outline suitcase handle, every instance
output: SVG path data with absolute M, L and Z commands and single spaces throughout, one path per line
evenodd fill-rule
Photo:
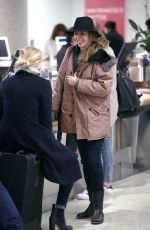
M 17 151 L 15 154 L 18 155 L 28 155 L 28 154 L 32 155 L 35 161 L 39 162 L 40 160 L 40 156 L 39 158 L 38 154 L 30 152 L 31 151 L 22 150 Z
M 20 150 L 18 151 L 14 154 L 21 155 L 22 154 L 23 155 L 29 153 L 24 150 Z
M 35 153 L 33 153 L 29 151 L 24 150 L 20 150 L 18 151 L 14 154 L 20 155 L 24 155 L 31 154 L 35 156 L 36 158 L 37 156 L 37 154 Z

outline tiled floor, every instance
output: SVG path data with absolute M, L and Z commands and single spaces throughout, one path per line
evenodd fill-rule
M 104 223 L 100 225 L 91 225 L 89 219 L 83 220 L 77 220 L 75 217 L 77 213 L 85 209 L 88 205 L 88 201 L 83 201 L 75 199 L 69 202 L 67 207 L 66 214 L 67 223 L 72 225 L 74 228 L 74 230 L 134 230 L 150 230 L 150 170 L 148 170 L 143 172 L 116 182 L 113 184 L 114 188 L 113 194 L 109 195 L 105 195 L 104 205 L 104 209 L 105 219 Z M 48 225 L 49 212 L 43 214 L 42 219 L 42 230 L 49 230 Z

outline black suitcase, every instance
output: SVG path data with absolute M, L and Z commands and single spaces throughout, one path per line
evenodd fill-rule
M 38 159 L 36 154 L 20 152 L 15 154 L 9 153 L 0 153 L 0 179 L 10 194 L 20 213 L 24 223 L 24 230 L 40 230 L 41 228 L 42 207 L 43 187 L 44 178 L 41 171 L 41 165 Z

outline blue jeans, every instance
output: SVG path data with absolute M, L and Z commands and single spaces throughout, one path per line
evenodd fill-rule
M 103 167 L 104 178 L 104 182 L 108 182 L 110 183 L 112 182 L 113 166 L 113 158 L 112 147 L 110 138 L 105 138 L 103 142 L 101 155 L 102 159 Z
M 23 224 L 20 216 L 18 211 L 9 194 L 5 188 L 0 181 L 0 229 L 7 230 L 23 230 Z

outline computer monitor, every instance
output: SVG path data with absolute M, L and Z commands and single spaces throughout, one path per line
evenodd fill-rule
M 128 65 L 130 61 L 133 56 L 133 51 L 135 48 L 137 44 L 136 42 L 126 42 L 128 43 L 124 43 L 119 53 L 117 58 L 118 60 L 118 64 L 121 69 L 126 70 Z
M 11 55 L 9 46 L 8 39 L 7 37 L 0 37 L 0 60 L 6 61 L 4 60 L 8 61 L 6 60 L 11 60 Z
M 60 50 L 62 46 L 67 44 L 67 37 L 65 36 L 56 36 L 55 41 L 56 41 L 57 51 L 59 51 Z

